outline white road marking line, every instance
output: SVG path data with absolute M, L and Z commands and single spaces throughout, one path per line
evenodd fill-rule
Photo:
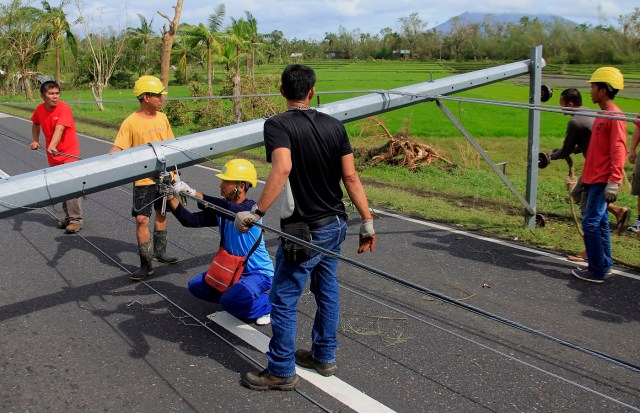
M 5 179 L 9 178 L 11 176 L 5 172 L 4 171 L 0 169 L 0 178 Z
M 370 413 L 384 412 L 388 413 L 396 412 L 343 381 L 335 376 L 326 377 L 322 376 L 313 370 L 296 367 L 297 374 L 302 378 L 357 412 Z M 223 311 L 208 315 L 207 318 L 225 329 L 263 353 L 267 353 L 270 338 L 253 327 Z
M 496 244 L 544 256 L 566 262 L 574 264 L 577 266 L 580 265 L 556 254 L 551 253 L 511 243 L 505 240 L 495 239 L 472 233 L 467 231 L 452 229 L 452 228 L 429 222 L 403 216 L 383 211 L 372 209 L 377 214 L 384 215 L 437 229 L 446 231 L 474 238 Z M 640 276 L 622 271 L 612 269 L 613 273 L 635 279 L 640 281 Z

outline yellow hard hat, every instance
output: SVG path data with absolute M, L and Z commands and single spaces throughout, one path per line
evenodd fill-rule
M 236 181 L 249 182 L 253 187 L 257 187 L 257 173 L 255 167 L 250 161 L 243 159 L 232 159 L 225 164 L 220 173 L 215 175 L 220 179 L 228 181 Z
M 133 90 L 133 94 L 137 97 L 145 93 L 161 94 L 166 95 L 167 93 L 160 79 L 154 76 L 144 75 L 146 76 L 142 76 L 135 82 Z
M 612 67 L 600 67 L 594 71 L 589 80 L 588 83 L 592 83 L 599 82 L 607 83 L 613 88 L 619 90 L 623 90 L 624 86 L 624 81 L 623 76 L 619 69 Z

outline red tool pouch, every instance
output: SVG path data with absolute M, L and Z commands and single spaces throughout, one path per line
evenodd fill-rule
M 224 231 L 226 219 L 223 217 L 220 224 L 220 231 L 221 235 L 220 246 L 210 266 L 205 275 L 205 282 L 213 288 L 221 292 L 225 292 L 230 287 L 237 282 L 242 275 L 247 261 L 259 245 L 262 239 L 262 232 L 249 252 L 246 257 L 233 255 L 228 252 L 223 246 L 224 240 Z
M 228 253 L 225 248 L 221 246 L 215 256 L 205 276 L 205 282 L 212 287 L 220 292 L 224 292 L 231 286 L 236 283 L 243 273 L 247 257 L 236 256 Z

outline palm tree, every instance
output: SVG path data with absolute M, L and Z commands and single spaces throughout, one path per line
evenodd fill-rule
M 248 77 L 252 78 L 254 77 L 255 57 L 255 53 L 256 49 L 262 45 L 261 40 L 262 40 L 262 36 L 258 34 L 257 23 L 257 19 L 248 11 L 244 11 L 247 19 L 246 29 L 246 33 L 245 33 L 249 48 L 249 53 L 247 57 L 247 73 Z
M 231 26 L 227 30 L 227 32 L 229 43 L 233 44 L 236 50 L 236 68 L 235 75 L 240 77 L 240 60 L 244 53 L 246 47 L 248 43 L 247 38 L 248 38 L 247 34 L 249 31 L 249 26 L 247 22 L 243 19 L 237 19 L 231 18 L 232 22 Z
M 214 69 L 212 59 L 212 54 L 215 50 L 216 54 L 220 54 L 222 47 L 219 41 L 220 35 L 219 31 L 223 22 L 225 14 L 225 5 L 221 4 L 216 7 L 214 13 L 209 16 L 208 21 L 208 27 L 201 23 L 197 26 L 187 25 L 181 26 L 180 30 L 180 34 L 188 37 L 206 46 L 207 54 L 207 78 L 208 94 L 211 96 L 214 92 L 212 86 L 214 74 Z
M 151 45 L 157 37 L 153 31 L 152 24 L 153 26 L 153 17 L 151 20 L 147 20 L 142 14 L 137 14 L 140 21 L 140 27 L 131 27 L 127 28 L 127 33 L 134 42 L 137 42 L 144 47 L 144 56 L 142 56 L 144 63 L 143 74 L 147 74 L 150 68 L 150 62 L 152 61 L 151 52 Z
M 53 45 L 55 52 L 55 80 L 59 85 L 61 82 L 61 63 L 65 64 L 65 48 L 64 42 L 66 41 L 70 48 L 74 57 L 77 57 L 78 53 L 76 40 L 73 34 L 65 12 L 64 7 L 69 4 L 69 0 L 63 0 L 59 7 L 51 7 L 47 1 L 43 0 L 42 3 L 43 9 L 46 14 L 44 16 L 47 28 L 47 42 Z
M 198 46 L 196 41 L 188 36 L 184 36 L 178 35 L 172 49 L 172 55 L 177 61 L 177 66 L 176 75 L 180 75 L 179 81 L 185 85 L 188 81 L 188 65 L 190 58 L 194 52 L 194 48 Z M 190 25 L 187 24 L 181 24 L 178 30 L 180 31 Z
M 236 52 L 236 63 L 234 76 L 232 77 L 233 91 L 234 98 L 232 99 L 234 108 L 234 117 L 235 123 L 240 123 L 242 120 L 241 87 L 240 64 L 240 60 L 243 53 L 248 44 L 247 40 L 249 31 L 249 24 L 243 19 L 236 20 L 232 18 L 232 24 L 227 30 L 228 39 L 230 44 L 234 45 Z

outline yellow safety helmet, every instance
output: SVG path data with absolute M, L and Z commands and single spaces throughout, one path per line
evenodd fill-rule
M 623 76 L 619 69 L 612 67 L 600 67 L 594 71 L 589 80 L 588 83 L 593 83 L 600 82 L 607 83 L 613 88 L 619 90 L 623 90 L 624 86 L 624 81 Z
M 135 82 L 133 90 L 133 94 L 137 97 L 145 93 L 161 94 L 166 95 L 167 93 L 160 79 L 154 76 L 144 75 L 146 76 L 142 76 Z
M 216 174 L 217 177 L 223 180 L 230 181 L 236 181 L 249 182 L 253 187 L 257 187 L 257 173 L 255 167 L 250 161 L 243 159 L 232 159 L 225 164 L 220 173 Z

